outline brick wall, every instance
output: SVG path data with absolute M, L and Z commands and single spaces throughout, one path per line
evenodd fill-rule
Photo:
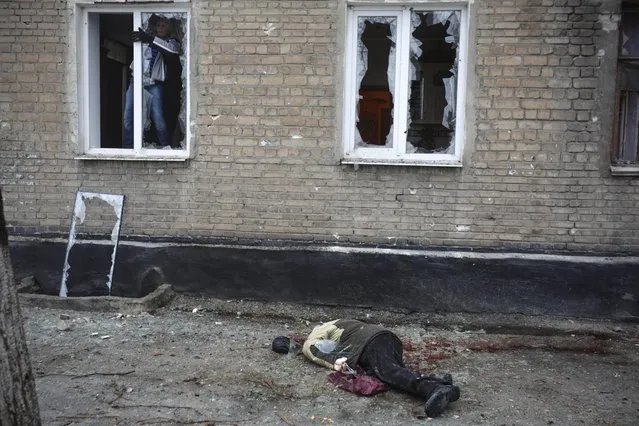
M 637 246 L 636 215 L 638 180 L 630 178 L 611 178 L 609 173 L 612 113 L 614 109 L 615 63 L 617 55 L 617 24 L 620 2 L 565 0 L 561 1 L 480 1 L 477 23 L 477 137 L 474 144 L 473 167 L 474 183 L 468 187 L 476 189 L 480 199 L 471 196 L 476 220 L 472 230 L 498 234 L 500 240 L 511 242 L 518 240 L 525 244 L 563 246 L 568 249 L 606 248 L 618 244 L 620 248 Z
M 344 34 L 342 0 L 306 1 L 192 1 L 193 36 L 191 68 L 197 155 L 185 163 L 76 160 L 74 154 L 76 141 L 75 58 L 72 27 L 74 10 L 72 1 L 0 1 L 0 176 L 10 233 L 16 236 L 40 233 L 66 234 L 76 189 L 126 194 L 122 236 L 285 239 L 382 244 L 475 247 L 530 250 L 639 251 L 639 178 L 609 176 L 609 162 L 619 1 L 561 0 L 476 1 L 472 6 L 470 44 L 474 64 L 469 70 L 469 109 L 467 150 L 463 169 L 416 167 L 365 166 L 357 170 L 339 164 L 341 73 L 340 58 Z

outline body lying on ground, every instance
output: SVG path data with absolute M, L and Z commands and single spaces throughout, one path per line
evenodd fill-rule
M 449 373 L 442 376 L 424 375 L 412 371 L 405 366 L 403 359 L 403 345 L 399 338 L 391 331 L 382 327 L 350 319 L 338 319 L 316 326 L 303 344 L 302 352 L 307 358 L 323 367 L 352 374 L 357 366 L 367 374 L 376 377 L 392 388 L 422 397 L 425 401 L 425 413 L 430 417 L 439 417 L 449 403 L 459 400 L 460 390 L 453 383 L 452 377 Z M 279 337 L 273 341 L 273 350 L 288 353 L 291 343 L 289 338 Z

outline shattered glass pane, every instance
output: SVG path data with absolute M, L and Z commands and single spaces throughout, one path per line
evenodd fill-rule
M 393 109 L 395 74 L 397 20 L 395 17 L 373 16 L 373 17 L 358 17 L 357 68 L 357 79 L 359 99 L 357 107 L 357 119 L 355 140 L 356 146 L 377 147 L 392 147 Z
M 430 11 L 418 12 L 412 11 L 411 21 L 409 103 L 407 146 L 407 153 L 454 153 L 454 135 L 456 116 L 456 98 L 458 67 L 457 52 L 460 34 L 460 11 Z
M 163 54 L 159 63 L 161 49 L 154 48 L 150 45 L 144 43 L 143 62 L 143 148 L 149 148 L 168 149 L 167 146 L 175 149 L 184 149 L 183 143 L 186 131 L 186 72 L 186 48 L 187 14 L 183 12 L 168 12 L 156 13 L 144 12 L 142 16 L 142 28 L 148 34 L 155 37 L 160 35 L 166 42 L 168 48 L 178 52 L 176 55 Z M 160 28 L 164 24 L 168 24 L 166 31 Z M 164 78 L 161 82 L 155 78 Z

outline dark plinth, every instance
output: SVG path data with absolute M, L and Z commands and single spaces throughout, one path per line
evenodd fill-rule
M 496 256 L 463 258 L 457 255 L 442 253 L 436 256 L 391 253 L 330 251 L 326 248 L 251 247 L 174 245 L 151 247 L 123 244 L 119 246 L 112 288 L 120 295 L 135 296 L 144 293 L 145 281 L 151 272 L 158 274 L 178 292 L 224 299 L 242 299 L 369 307 L 409 312 L 455 312 L 542 315 L 562 315 L 576 317 L 639 320 L 639 262 L 634 258 L 607 260 L 566 261 L 566 255 L 541 259 L 534 256 L 500 258 Z M 64 243 L 42 242 L 14 242 L 10 248 L 17 278 L 33 274 L 42 285 L 58 290 L 66 247 Z M 82 251 L 88 256 L 99 248 L 88 245 Z

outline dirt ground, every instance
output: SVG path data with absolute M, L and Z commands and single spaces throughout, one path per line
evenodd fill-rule
M 152 313 L 131 314 L 75 311 L 22 306 L 44 425 L 150 425 L 170 424 L 251 425 L 409 425 L 430 422 L 445 425 L 639 425 L 639 326 L 603 324 L 596 333 L 545 332 L 541 335 L 488 333 L 482 329 L 467 331 L 453 326 L 446 328 L 424 327 L 423 323 L 385 323 L 403 339 L 407 364 L 424 372 L 451 372 L 463 395 L 439 419 L 424 419 L 422 400 L 393 390 L 371 397 L 357 396 L 338 389 L 327 381 L 328 371 L 305 360 L 302 356 L 280 355 L 270 351 L 271 339 L 278 335 L 305 336 L 320 319 L 336 312 L 298 306 L 298 316 L 274 315 L 272 308 L 261 315 L 239 301 L 229 310 L 201 299 L 179 297 L 167 306 Z M 384 315 L 375 312 L 351 310 L 345 313 L 371 322 L 384 323 Z

